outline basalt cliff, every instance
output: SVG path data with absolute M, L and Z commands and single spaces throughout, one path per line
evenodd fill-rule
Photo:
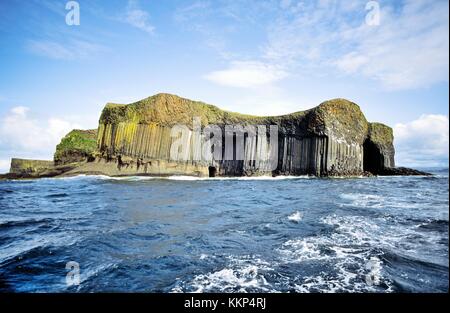
M 260 117 L 224 111 L 215 106 L 166 94 L 159 94 L 128 105 L 108 103 L 103 110 L 96 130 L 73 130 L 62 139 L 55 152 L 53 161 L 12 159 L 10 172 L 2 178 L 25 178 L 63 176 L 83 174 L 98 174 L 111 176 L 144 175 L 164 176 L 169 175 L 216 176 L 293 175 L 336 176 L 386 175 L 427 175 L 422 172 L 406 168 L 395 168 L 393 134 L 391 127 L 378 123 L 369 123 L 357 104 L 344 99 L 335 99 L 324 102 L 312 109 L 281 116 Z M 209 145 L 214 136 L 216 141 L 206 148 L 211 150 L 208 158 L 202 158 L 206 140 Z M 181 144 L 181 149 L 174 154 L 174 143 Z M 184 131 L 178 134 L 174 127 Z

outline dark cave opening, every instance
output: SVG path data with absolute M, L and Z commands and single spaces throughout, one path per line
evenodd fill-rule
M 216 177 L 217 171 L 216 167 L 213 166 L 209 166 L 208 171 L 209 169 L 209 177 Z
M 382 171 L 384 162 L 383 155 L 377 146 L 371 141 L 370 140 L 366 140 L 363 145 L 363 168 L 364 170 L 373 174 L 378 174 Z

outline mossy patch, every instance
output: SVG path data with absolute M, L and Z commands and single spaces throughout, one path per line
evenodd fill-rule
M 203 126 L 210 124 L 220 125 L 249 124 L 256 125 L 279 124 L 304 117 L 307 111 L 293 113 L 293 114 L 278 116 L 257 116 L 233 112 L 222 110 L 213 105 L 198 101 L 191 100 L 179 97 L 175 95 L 161 93 L 127 105 L 110 103 L 105 106 L 100 118 L 100 124 L 117 124 L 121 122 L 144 124 L 150 124 L 154 123 L 163 126 L 172 126 L 176 124 L 192 125 L 192 117 L 200 117 Z
M 345 139 L 348 143 L 355 142 L 362 144 L 367 135 L 369 126 L 367 121 L 359 106 L 352 102 L 345 99 L 338 98 L 323 102 L 318 107 L 311 109 L 311 115 L 308 122 L 308 128 L 310 131 L 319 135 L 327 135 L 332 136 L 338 139 Z
M 369 132 L 369 137 L 372 142 L 377 145 L 381 147 L 387 148 L 392 146 L 394 138 L 393 133 L 393 129 L 390 127 L 380 123 L 370 123 Z
M 56 164 L 63 163 L 68 163 L 68 161 L 74 161 L 91 156 L 95 152 L 97 148 L 97 130 L 73 130 L 67 134 L 56 147 L 56 151 L 54 155 L 54 160 Z M 71 157 L 77 156 L 76 160 Z

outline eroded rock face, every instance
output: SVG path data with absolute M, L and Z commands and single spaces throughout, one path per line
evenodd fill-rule
M 75 163 L 84 162 L 94 158 L 95 152 L 97 149 L 97 130 L 73 130 L 66 135 L 57 146 L 54 156 L 54 161 L 56 165 L 59 165 Z
M 137 160 L 159 160 L 172 164 L 166 171 L 177 173 L 188 167 L 190 172 L 197 171 L 199 175 L 230 176 L 255 175 L 314 175 L 319 176 L 342 175 L 362 175 L 364 171 L 364 144 L 369 134 L 369 125 L 358 105 L 344 99 L 336 99 L 324 102 L 314 109 L 281 116 L 261 117 L 223 111 L 214 106 L 165 94 L 160 94 L 129 105 L 108 104 L 101 115 L 98 133 L 99 151 L 103 159 L 110 160 L 127 157 L 132 159 L 136 162 L 127 162 L 127 168 L 135 164 L 137 174 L 160 174 L 161 168 L 149 166 L 137 168 Z M 193 156 L 198 155 L 198 146 L 194 143 L 192 125 L 194 116 L 198 118 L 203 126 L 214 124 L 220 126 L 225 143 L 225 125 L 274 125 L 278 127 L 278 142 L 276 154 L 276 167 L 266 161 L 270 156 L 258 156 L 258 147 L 264 144 L 258 136 L 246 137 L 244 159 L 200 161 Z M 189 158 L 183 162 L 170 162 L 170 149 L 174 140 L 171 136 L 171 126 L 181 124 L 190 127 L 190 133 L 187 140 Z M 222 146 L 222 155 L 226 155 L 229 149 L 236 150 L 236 142 L 233 146 Z M 269 130 L 266 137 L 270 137 Z
M 15 174 L 20 176 L 33 175 L 37 176 L 43 172 L 53 168 L 54 165 L 52 161 L 38 160 L 21 159 L 17 158 L 13 158 L 11 161 L 10 173 Z
M 54 161 L 40 160 L 21 159 L 17 158 L 12 158 L 11 163 L 10 171 L 7 175 L 2 175 L 0 178 L 14 179 L 21 178 L 31 178 L 52 177 L 64 174 L 65 173 L 76 168 L 76 165 L 55 165 Z
M 230 176 L 274 175 L 350 176 L 359 175 L 415 175 L 420 172 L 408 169 L 395 169 L 393 137 L 392 129 L 386 125 L 368 122 L 357 104 L 344 99 L 335 99 L 327 101 L 312 109 L 279 116 L 260 117 L 224 111 L 214 106 L 168 94 L 159 94 L 131 104 L 107 104 L 100 117 L 98 130 L 75 130 L 66 135 L 57 147 L 53 162 L 40 163 L 36 160 L 31 167 L 24 162 L 12 160 L 11 175 L 24 176 L 73 175 L 83 173 L 115 176 L 126 175 L 157 175 Z M 202 159 L 202 145 L 198 143 L 206 140 L 205 126 L 218 128 L 223 143 L 213 148 L 223 157 L 219 158 L 214 153 L 211 159 Z M 181 141 L 187 148 L 182 159 L 173 159 L 171 149 L 176 140 Z M 171 133 L 173 125 L 185 125 L 188 134 L 179 138 Z M 230 130 L 229 126 L 243 128 L 245 133 L 226 136 Z M 242 155 L 236 155 L 238 142 L 242 144 Z M 200 123 L 203 134 L 195 127 L 194 120 Z M 272 131 L 275 127 L 278 131 L 276 137 Z
M 394 159 L 395 151 L 393 143 L 394 138 L 392 128 L 379 123 L 370 123 L 368 135 L 364 143 L 364 170 L 370 172 L 373 174 L 382 174 L 386 169 L 395 167 L 395 163 Z

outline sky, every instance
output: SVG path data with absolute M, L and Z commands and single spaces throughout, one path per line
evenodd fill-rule
M 52 159 L 55 146 L 66 133 L 75 128 L 89 129 L 96 128 L 101 110 L 107 102 L 130 103 L 161 92 L 176 94 L 183 97 L 214 104 L 226 110 L 259 115 L 283 114 L 311 108 L 331 98 L 345 98 L 359 104 L 368 120 L 385 123 L 394 129 L 397 165 L 415 167 L 448 166 L 449 126 L 448 112 L 449 90 L 449 2 L 445 0 L 407 0 L 403 1 L 327 0 L 308 1 L 288 0 L 112 0 L 106 1 L 84 0 L 75 1 L 55 0 L 0 0 L 0 172 L 8 172 L 11 157 Z

